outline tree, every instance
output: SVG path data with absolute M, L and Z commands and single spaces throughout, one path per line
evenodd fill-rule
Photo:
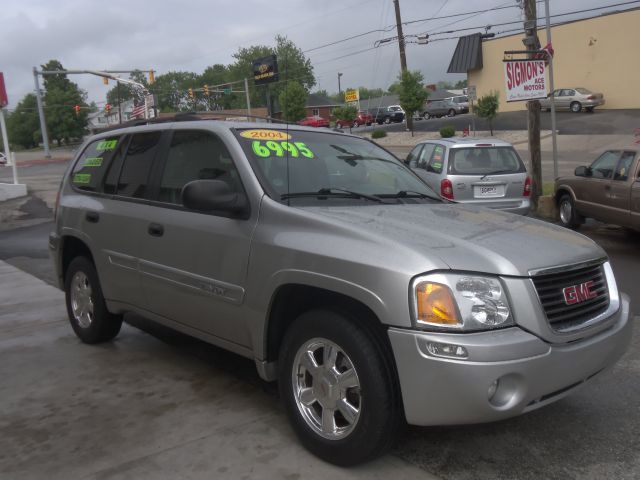
M 413 126 L 413 122 L 410 122 L 414 113 L 421 110 L 428 97 L 428 92 L 422 87 L 423 75 L 418 71 L 404 71 L 399 75 L 400 85 L 400 89 L 399 96 L 400 104 L 404 111 L 407 119 L 407 124 Z M 413 128 L 411 128 L 412 134 L 413 137 Z
M 156 76 L 154 84 L 149 87 L 150 92 L 156 94 L 158 98 L 158 106 L 161 112 L 168 112 L 189 111 L 194 109 L 194 101 L 188 97 L 188 88 L 199 88 L 198 75 L 192 72 L 168 72 L 165 74 Z
M 9 138 L 12 144 L 19 145 L 25 148 L 37 147 L 41 139 L 41 134 L 37 109 L 37 102 L 35 94 L 31 93 L 25 96 L 17 105 L 15 111 L 7 118 L 7 126 Z
M 336 119 L 348 124 L 352 125 L 358 114 L 358 109 L 354 106 L 347 106 L 342 107 L 338 107 L 333 110 L 333 114 L 336 118 Z
M 306 116 L 306 104 L 308 93 L 300 83 L 293 81 L 286 84 L 286 89 L 281 92 L 279 96 L 280 105 L 282 110 L 284 119 L 290 122 L 297 122 Z
M 390 94 L 399 95 L 401 88 L 400 82 L 398 81 L 396 81 L 389 86 L 387 90 Z
M 62 140 L 68 143 L 71 138 L 81 138 L 84 134 L 88 112 L 86 101 L 86 93 L 78 88 L 77 84 L 68 80 L 66 74 L 44 75 L 45 94 L 44 98 L 47 129 L 50 137 L 60 145 Z M 56 60 L 52 60 L 42 66 L 43 70 L 64 70 L 62 64 Z M 73 108 L 77 105 L 81 107 L 80 112 L 76 113 Z
M 118 95 L 118 86 L 117 83 L 107 93 L 107 102 L 117 107 L 118 99 L 123 103 L 134 98 L 134 91 L 135 89 L 132 85 L 124 83 L 120 83 L 119 88 L 119 98 Z M 141 71 L 137 70 L 129 74 L 129 79 L 133 80 L 144 85 L 149 88 L 146 74 Z
M 454 89 L 463 89 L 467 88 L 468 84 L 468 80 L 466 79 L 458 81 L 454 86 Z
M 436 85 L 436 88 L 440 90 L 450 90 L 454 88 L 452 84 L 450 82 L 444 81 L 440 80 L 442 81 L 438 81 Z
M 497 116 L 497 112 L 499 107 L 499 93 L 496 91 L 494 91 L 489 94 L 479 98 L 474 108 L 474 113 L 478 115 L 478 117 L 487 119 L 489 123 L 491 134 L 493 137 L 493 127 L 492 123 L 494 118 Z
M 378 98 L 384 96 L 386 92 L 380 88 L 369 89 L 365 87 L 359 87 L 359 95 L 361 100 L 369 99 L 374 98 Z

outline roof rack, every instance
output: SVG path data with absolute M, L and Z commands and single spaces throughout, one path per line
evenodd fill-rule
M 187 111 L 185 112 L 177 112 L 173 114 L 161 114 L 162 116 L 146 119 L 136 119 L 127 121 L 120 124 L 98 129 L 96 133 L 101 133 L 130 127 L 163 123 L 189 121 L 214 120 L 221 120 L 221 117 L 240 117 L 250 119 L 264 120 L 268 122 L 289 125 L 296 125 L 295 123 L 289 122 L 279 119 L 267 116 L 262 116 L 250 115 L 220 111 L 209 111 L 205 112 Z

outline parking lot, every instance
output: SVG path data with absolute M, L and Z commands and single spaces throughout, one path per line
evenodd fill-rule
M 638 409 L 640 398 L 640 331 L 636 327 L 629 352 L 612 370 L 603 373 L 564 400 L 520 417 L 491 424 L 452 427 L 408 428 L 390 454 L 376 462 L 347 470 L 327 465 L 309 454 L 299 443 L 288 424 L 274 386 L 259 379 L 252 362 L 131 315 L 116 341 L 95 347 L 79 343 L 68 324 L 62 293 L 56 289 L 46 246 L 55 191 L 66 162 L 21 167 L 20 173 L 33 195 L 0 206 L 7 219 L 0 232 L 0 349 L 0 478 L 229 478 L 439 478 L 455 480 L 488 479 L 635 479 L 640 477 L 640 413 Z M 613 226 L 590 222 L 581 231 L 601 245 L 609 254 L 621 290 L 631 295 L 633 312 L 638 312 L 640 295 L 638 239 Z M 573 169 L 573 163 L 603 147 L 608 136 L 589 138 L 589 150 L 564 150 L 564 168 Z M 423 125 L 451 119 L 416 122 Z M 0 180 L 9 172 L 0 170 Z

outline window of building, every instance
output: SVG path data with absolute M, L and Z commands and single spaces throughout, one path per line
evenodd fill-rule
M 212 179 L 224 181 L 229 185 L 231 191 L 242 192 L 239 175 L 228 150 L 221 140 L 211 132 L 182 130 L 174 133 L 160 184 L 159 200 L 163 202 L 182 205 L 181 195 L 182 189 L 190 181 L 201 179 Z
M 312 115 L 315 116 L 319 116 L 320 114 L 320 110 L 318 108 L 314 108 L 313 110 L 312 108 Z
M 161 136 L 161 131 L 134 134 L 129 145 L 117 186 L 117 195 L 126 196 L 136 198 L 143 198 L 146 194 L 150 172 L 158 147 Z

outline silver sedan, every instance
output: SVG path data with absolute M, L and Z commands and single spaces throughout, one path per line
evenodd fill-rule
M 605 104 L 605 100 L 602 93 L 594 93 L 584 88 L 567 88 L 563 89 L 556 89 L 553 93 L 556 109 L 568 109 L 573 112 L 578 113 L 584 109 L 588 112 L 592 112 L 594 108 Z M 545 99 L 541 99 L 540 102 L 541 109 L 550 111 L 551 105 L 550 95 Z

